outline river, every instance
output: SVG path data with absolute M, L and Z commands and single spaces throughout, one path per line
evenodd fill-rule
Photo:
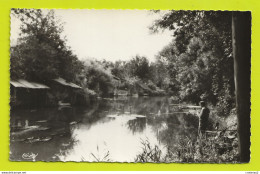
M 119 97 L 115 98 L 101 99 L 86 107 L 64 107 L 33 109 L 21 109 L 11 110 L 10 129 L 10 160 L 15 161 L 99 161 L 122 162 L 134 162 L 137 155 L 141 153 L 143 147 L 142 143 L 148 140 L 151 146 L 157 145 L 165 153 L 168 146 L 176 146 L 181 138 L 185 137 L 196 138 L 197 134 L 198 118 L 191 114 L 188 114 L 174 105 L 168 97 Z

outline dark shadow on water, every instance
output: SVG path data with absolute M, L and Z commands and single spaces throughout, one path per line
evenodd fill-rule
M 168 97 L 141 97 L 137 98 L 131 97 L 125 97 L 121 98 L 114 98 L 102 100 L 98 100 L 87 107 L 48 108 L 36 109 L 21 109 L 11 110 L 11 114 L 10 125 L 11 129 L 10 138 L 10 160 L 19 161 L 31 161 L 35 160 L 50 161 L 63 161 L 66 156 L 82 141 L 75 136 L 75 130 L 79 130 L 84 132 L 88 131 L 97 126 L 108 125 L 111 123 L 124 125 L 117 127 L 123 133 L 125 129 L 129 131 L 129 136 L 137 136 L 138 140 L 140 135 L 146 136 L 146 131 L 151 132 L 150 136 L 154 136 L 155 140 L 162 145 L 174 145 L 180 137 L 187 136 L 196 139 L 198 122 L 196 116 L 183 113 L 174 113 L 179 110 L 173 107 Z M 116 116 L 127 117 L 126 123 L 116 122 Z M 139 115 L 143 117 L 132 118 L 131 115 Z M 120 137 L 120 142 L 129 137 Z M 115 115 L 115 118 L 107 117 L 109 115 Z M 36 155 L 35 159 L 30 158 L 34 155 Z M 116 135 L 110 137 L 116 139 Z M 115 129 L 114 126 L 108 129 Z M 137 152 L 140 149 L 133 149 Z M 131 143 L 128 147 L 131 148 Z

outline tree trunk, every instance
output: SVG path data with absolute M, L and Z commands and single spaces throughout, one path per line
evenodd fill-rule
M 251 133 L 250 132 L 250 89 L 251 83 L 250 79 L 251 55 L 251 12 L 236 12 L 238 11 L 232 13 L 232 37 L 233 47 L 234 65 L 235 81 L 236 103 L 238 123 L 238 134 L 239 144 L 240 162 L 245 163 L 250 162 L 250 137 Z

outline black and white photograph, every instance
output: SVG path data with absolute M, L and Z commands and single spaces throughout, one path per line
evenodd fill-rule
M 12 8 L 10 12 L 10 144 L 9 161 L 80 162 L 174 163 L 248 163 L 250 159 L 250 72 L 251 50 L 251 13 L 235 11 L 205 11 L 159 10 L 59 9 L 24 9 Z

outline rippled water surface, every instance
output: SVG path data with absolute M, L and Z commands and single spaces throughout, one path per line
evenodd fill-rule
M 129 97 L 122 97 L 118 98 L 103 99 L 85 107 L 74 107 L 35 109 L 23 109 L 11 111 L 10 159 L 17 161 L 23 160 L 34 161 L 103 161 L 134 162 L 135 158 L 142 150 L 142 141 L 149 141 L 151 145 L 158 145 L 163 151 L 168 146 L 173 146 L 177 144 L 179 139 L 186 136 L 196 138 L 197 122 L 197 118 L 180 110 L 166 97 L 141 97 L 137 98 Z

